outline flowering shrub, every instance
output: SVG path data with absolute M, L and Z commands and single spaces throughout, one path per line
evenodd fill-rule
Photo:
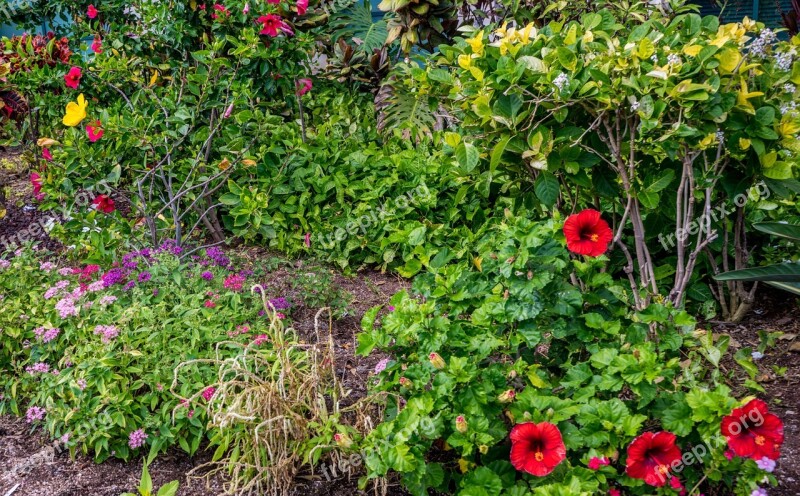
M 414 88 L 439 104 L 444 96 L 462 134 L 447 133 L 444 140 L 459 169 L 475 178 L 474 192 L 485 195 L 501 187 L 513 191 L 516 181 L 532 181 L 536 200 L 535 209 L 546 216 L 551 210 L 572 211 L 590 207 L 606 213 L 615 230 L 610 245 L 614 270 L 630 273 L 631 299 L 640 310 L 663 297 L 680 307 L 689 295 L 705 301 L 713 290 L 727 319 L 740 319 L 751 305 L 754 293 L 740 286 L 732 296 L 724 286 L 707 286 L 694 272 L 698 266 L 712 273 L 727 265 L 728 246 L 735 247 L 737 269 L 747 263 L 743 210 L 774 209 L 776 197 L 794 195 L 799 145 L 800 113 L 795 107 L 800 81 L 799 38 L 779 42 L 774 32 L 751 20 L 722 25 L 715 16 L 699 17 L 692 7 L 676 1 L 669 12 L 637 5 L 626 11 L 612 3 L 598 2 L 601 9 L 570 20 L 477 30 L 454 45 L 440 47 L 440 54 L 422 68 L 414 66 L 409 69 Z
M 412 494 L 427 494 L 429 487 L 445 493 L 486 494 L 670 494 L 691 489 L 709 494 L 718 485 L 725 494 L 750 495 L 765 478 L 775 484 L 771 473 L 782 439 L 782 425 L 761 400 L 737 400 L 726 385 L 716 381 L 720 357 L 727 348 L 728 338 L 697 327 L 693 317 L 657 302 L 639 310 L 629 308 L 625 284 L 604 272 L 605 257 L 571 259 L 560 232 L 568 231 L 559 220 L 536 222 L 509 214 L 504 222 L 492 228 L 477 242 L 471 260 L 448 264 L 415 278 L 414 295 L 399 293 L 391 300 L 389 312 L 374 308 L 364 319 L 357 352 L 368 355 L 375 347 L 394 357 L 380 374 L 375 391 L 391 393 L 385 420 L 361 442 L 369 477 L 379 477 L 390 471 L 399 472 Z
M 123 256 L 118 266 L 103 268 L 94 264 L 81 267 L 63 266 L 41 260 L 36 252 L 21 248 L 14 257 L 0 264 L 0 335 L 0 369 L 4 370 L 0 384 L 0 412 L 25 413 L 30 423 L 42 423 L 53 438 L 67 437 L 70 449 L 93 453 L 97 461 L 112 457 L 128 459 L 137 451 L 148 450 L 154 454 L 176 444 L 191 454 L 196 451 L 206 431 L 202 409 L 195 415 L 195 404 L 212 400 L 215 371 L 201 363 L 185 370 L 180 382 L 173 383 L 173 369 L 181 362 L 198 358 L 225 357 L 239 344 L 249 343 L 264 333 L 268 318 L 259 314 L 260 304 L 247 293 L 223 287 L 223 280 L 234 276 L 241 285 L 252 283 L 252 272 L 236 270 L 236 264 L 216 248 L 189 258 L 185 264 L 178 259 L 181 249 L 172 243 L 157 249 L 132 252 Z M 214 303 L 214 309 L 206 308 L 206 300 Z M 211 279 L 201 277 L 201 272 L 214 275 Z M 192 402 L 179 401 L 196 395 Z

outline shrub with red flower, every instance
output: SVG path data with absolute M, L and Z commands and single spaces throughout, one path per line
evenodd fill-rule
M 269 14 L 258 17 L 257 22 L 262 25 L 262 28 L 260 34 L 272 37 L 277 37 L 282 32 L 288 35 L 294 34 L 291 28 L 279 15 L 273 14 Z
M 111 213 L 115 211 L 115 205 L 113 200 L 107 195 L 101 194 L 96 197 L 92 203 L 98 211 L 106 213 Z
M 91 50 L 96 54 L 101 54 L 103 53 L 102 44 L 102 40 L 100 36 L 96 35 L 94 38 L 93 42 L 91 45 Z
M 72 67 L 64 77 L 65 83 L 66 86 L 73 89 L 77 89 L 80 83 L 82 72 L 79 67 Z
M 578 254 L 594 257 L 602 255 L 607 249 L 609 244 L 613 239 L 613 233 L 606 221 L 601 218 L 600 212 L 592 209 L 588 209 L 576 214 L 569 216 L 565 222 L 563 229 L 564 234 L 566 238 L 568 250 Z
M 87 124 L 86 129 L 87 134 L 89 141 L 93 143 L 97 141 L 103 137 L 104 131 L 101 126 L 101 122 L 98 120 L 93 124 Z
M 681 450 L 676 444 L 676 435 L 666 431 L 654 432 L 646 432 L 634 439 L 627 449 L 626 474 L 632 478 L 639 479 L 652 486 L 660 487 L 665 485 L 669 477 L 670 466 L 681 459 Z
M 87 9 L 87 17 L 91 19 L 95 19 L 96 18 L 98 14 L 98 10 L 96 8 L 93 4 L 90 4 Z
M 566 457 L 566 448 L 559 430 L 554 424 L 547 422 L 536 423 L 528 422 L 515 425 L 510 434 L 512 445 L 510 456 L 511 463 L 518 470 L 537 476 L 545 476 L 551 473 Z
M 307 93 L 312 89 L 313 85 L 311 80 L 307 78 L 302 78 L 296 81 L 296 92 L 297 96 L 301 96 Z
M 780 448 L 784 439 L 783 424 L 779 417 L 769 412 L 767 404 L 761 399 L 753 399 L 742 407 L 733 409 L 730 415 L 723 417 L 721 424 L 721 433 L 726 437 L 730 450 L 737 456 L 751 458 L 758 461 L 764 458 L 775 460 L 780 456 Z

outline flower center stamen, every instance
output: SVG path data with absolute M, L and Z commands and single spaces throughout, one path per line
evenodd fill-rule
M 755 443 L 760 446 L 762 446 L 764 445 L 766 440 L 764 436 L 758 435 L 755 439 Z
M 657 466 L 657 471 L 662 474 L 665 475 L 669 472 L 669 468 L 665 465 L 661 464 Z
M 597 234 L 594 234 L 590 235 L 590 240 L 593 242 L 597 242 L 599 239 L 599 235 Z
M 543 452 L 537 451 L 534 455 L 535 460 L 541 462 L 544 458 Z

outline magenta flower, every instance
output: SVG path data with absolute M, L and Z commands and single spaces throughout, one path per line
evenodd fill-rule
M 233 274 L 225 279 L 223 285 L 225 289 L 229 289 L 234 291 L 238 291 L 242 290 L 244 282 L 247 281 L 245 277 L 239 274 Z
M 258 17 L 257 22 L 262 25 L 262 28 L 260 34 L 272 37 L 277 37 L 282 32 L 285 34 L 290 35 L 294 34 L 291 28 L 279 15 L 273 14 L 268 14 Z
M 51 152 L 49 148 L 44 148 L 42 152 L 42 155 L 44 159 L 48 161 L 52 161 L 53 159 L 52 153 Z
M 610 461 L 605 457 L 592 457 L 588 463 L 588 467 L 592 470 L 599 470 L 602 466 L 609 465 Z
M 215 393 L 216 389 L 213 387 L 208 387 L 202 392 L 202 396 L 207 402 L 211 400 L 211 399 Z
M 93 4 L 88 6 L 87 12 L 87 16 L 91 19 L 95 19 L 98 15 L 98 11 L 94 5 Z
M 102 39 L 98 36 L 96 35 L 92 44 L 91 45 L 91 49 L 95 54 L 99 54 L 103 53 L 102 44 Z
M 145 441 L 149 436 L 141 428 L 134 431 L 129 434 L 129 440 L 128 444 L 131 449 L 137 449 L 144 445 Z
M 101 139 L 104 133 L 104 131 L 101 126 L 101 121 L 97 120 L 94 125 L 90 124 L 87 124 L 86 129 L 87 135 L 90 142 L 94 143 Z
M 307 93 L 311 90 L 313 86 L 312 81 L 308 78 L 301 78 L 296 81 L 296 92 L 297 96 L 301 96 Z
M 297 14 L 303 16 L 306 12 L 308 7 L 309 1 L 307 0 L 297 0 L 296 4 Z

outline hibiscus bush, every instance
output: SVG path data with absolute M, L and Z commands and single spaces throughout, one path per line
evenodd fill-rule
M 174 370 L 180 363 L 197 359 L 220 359 L 237 354 L 243 345 L 257 341 L 269 324 L 261 305 L 261 297 L 250 295 L 249 286 L 257 275 L 242 269 L 219 249 L 212 248 L 182 263 L 178 257 L 181 249 L 173 242 L 154 250 L 147 249 L 124 254 L 120 266 L 68 265 L 47 261 L 43 254 L 23 247 L 14 257 L 0 260 L 0 369 L 4 370 L 0 384 L 0 413 L 24 414 L 31 426 L 40 425 L 74 452 L 91 453 L 99 462 L 113 456 L 127 460 L 138 454 L 157 454 L 176 444 L 190 454 L 196 452 L 207 431 L 204 406 L 214 394 L 207 388 L 216 381 L 216 369 L 205 361 L 184 367 L 179 381 L 174 381 Z
M 598 236 L 605 237 L 609 228 L 591 212 L 560 220 L 539 222 L 510 214 L 476 243 L 472 260 L 444 265 L 416 278 L 413 295 L 402 291 L 393 298 L 388 308 L 377 307 L 365 316 L 357 350 L 363 355 L 377 348 L 393 356 L 374 390 L 391 394 L 385 419 L 362 443 L 369 478 L 397 471 L 413 494 L 426 494 L 430 488 L 446 493 L 494 495 L 640 494 L 713 493 L 715 487 L 727 494 L 748 495 L 766 480 L 776 483 L 771 475 L 783 438 L 781 421 L 760 400 L 737 399 L 723 382 L 719 364 L 730 340 L 699 327 L 690 315 L 662 303 L 652 303 L 642 309 L 629 308 L 626 283 L 606 273 L 607 256 L 572 258 L 560 233 L 569 234 L 571 225 L 589 220 Z M 570 249 L 582 248 L 568 241 Z
M 628 273 L 631 301 L 640 309 L 663 298 L 678 307 L 689 297 L 706 301 L 714 291 L 726 319 L 739 320 L 751 305 L 754 292 L 739 285 L 734 292 L 720 285 L 709 286 L 694 270 L 715 274 L 721 267 L 742 268 L 748 261 L 744 211 L 773 210 L 778 199 L 796 195 L 800 118 L 796 103 L 800 79 L 799 38 L 779 42 L 773 31 L 751 20 L 722 25 L 717 17 L 696 15 L 696 7 L 673 1 L 670 12 L 634 7 L 627 11 L 610 2 L 598 2 L 600 9 L 571 20 L 478 30 L 452 46 L 440 46 L 440 54 L 423 67 L 411 66 L 406 83 L 439 106 L 443 96 L 461 134 L 449 133 L 444 139 L 458 166 L 475 177 L 474 192 L 490 197 L 510 188 L 509 182 L 533 182 L 539 215 L 547 216 L 554 209 L 571 212 L 588 206 L 606 213 L 613 226 L 612 261 L 615 270 Z

